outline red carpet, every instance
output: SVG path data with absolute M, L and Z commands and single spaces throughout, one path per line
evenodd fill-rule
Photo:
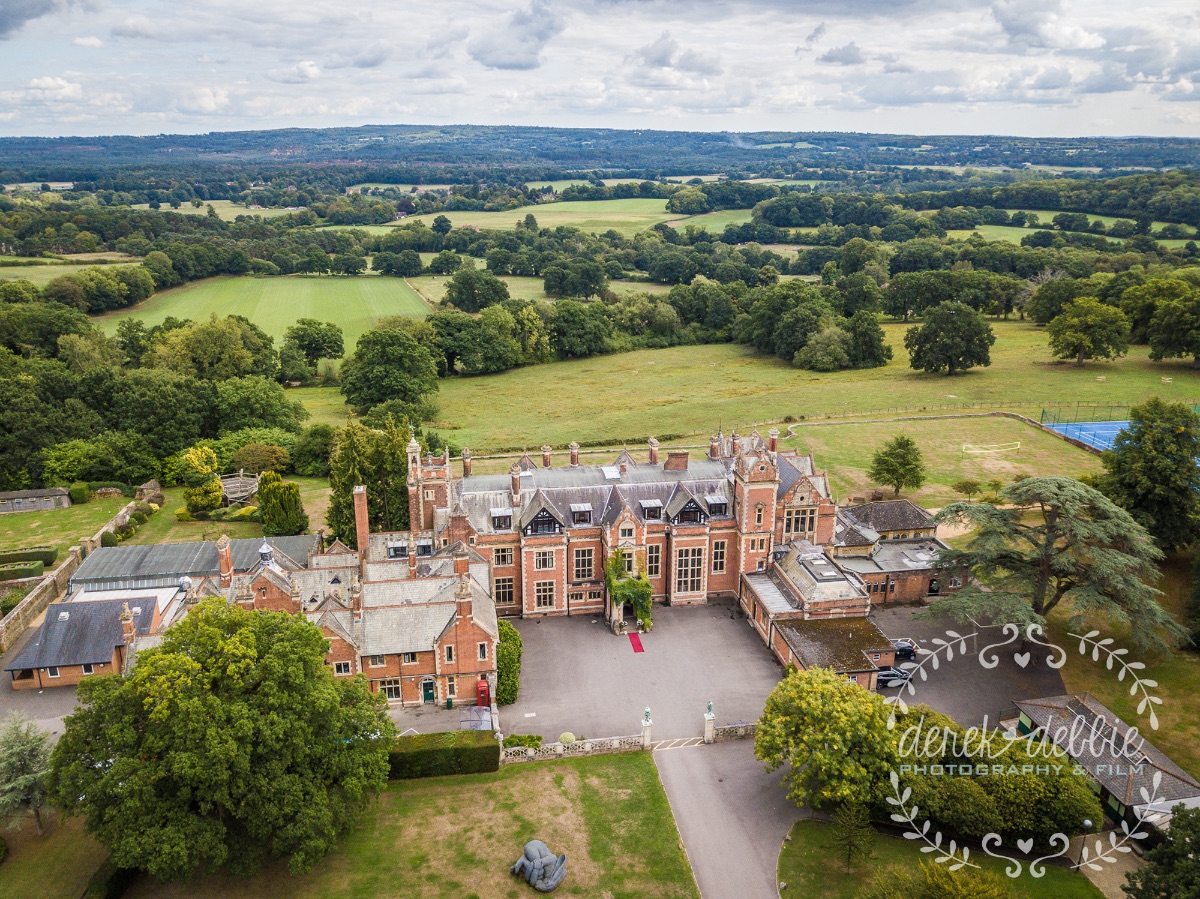
M 644 652 L 644 650 L 640 637 L 637 633 L 629 633 L 628 636 L 634 652 L 639 653 Z

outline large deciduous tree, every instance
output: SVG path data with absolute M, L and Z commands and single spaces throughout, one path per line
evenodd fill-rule
M 791 669 L 768 698 L 756 730 L 755 753 L 771 772 L 788 763 L 784 778 L 789 798 L 798 804 L 832 808 L 847 803 L 875 804 L 881 797 L 891 771 L 897 763 L 897 752 L 887 725 L 888 711 L 879 695 L 868 692 L 829 669 L 815 668 L 803 671 Z
M 1200 809 L 1175 806 L 1166 839 L 1147 854 L 1145 866 L 1126 875 L 1125 891 L 1129 899 L 1175 899 L 1179 897 L 1200 895 Z
M 309 365 L 315 368 L 320 359 L 340 359 L 344 352 L 343 331 L 336 323 L 322 322 L 309 318 L 300 318 L 285 333 L 285 338 L 294 341 L 304 354 Z
M 905 345 L 910 354 L 910 367 L 932 373 L 943 372 L 949 375 L 979 365 L 990 366 L 990 348 L 996 341 L 990 326 L 982 315 L 963 303 L 949 302 L 940 304 L 927 312 L 924 323 L 909 329 L 905 337 Z
M 1166 358 L 1191 357 L 1193 369 L 1200 369 L 1200 290 L 1193 290 L 1189 297 L 1164 303 L 1157 308 L 1152 317 L 1148 329 L 1148 339 L 1151 349 L 1150 358 L 1157 361 Z
M 1102 491 L 1128 512 L 1165 547 L 1188 546 L 1200 536 L 1200 449 L 1200 417 L 1187 404 L 1166 402 L 1155 397 L 1131 409 L 1129 427 L 1119 433 L 1112 448 L 1104 453 L 1102 460 L 1106 473 L 1098 482 Z
M 898 495 L 902 489 L 918 489 L 925 481 L 925 467 L 920 449 L 912 438 L 903 434 L 899 434 L 884 444 L 875 454 L 867 476 L 876 483 L 893 487 L 894 495 Z
M 445 302 L 453 305 L 463 312 L 474 313 L 509 299 L 509 292 L 507 284 L 491 272 L 473 267 L 464 267 L 456 271 L 450 279 L 446 288 Z
M 398 328 L 384 327 L 365 332 L 360 338 L 354 353 L 342 365 L 342 391 L 350 405 L 362 414 L 374 406 L 390 400 L 399 400 L 416 407 L 437 389 L 437 368 L 428 350 L 419 344 L 412 335 Z
M 1130 333 L 1128 318 L 1118 309 L 1102 304 L 1097 298 L 1084 296 L 1077 298 L 1063 307 L 1061 312 L 1048 325 L 1050 349 L 1056 358 L 1074 359 L 1077 366 L 1082 366 L 1086 359 L 1114 359 L 1127 353 Z
M 938 608 L 961 620 L 986 614 L 997 621 L 1044 624 L 1046 616 L 1063 604 L 1077 618 L 1090 613 L 1102 613 L 1112 621 L 1128 625 L 1137 643 L 1163 646 L 1179 642 L 1187 635 L 1158 602 L 1159 591 L 1149 585 L 1159 574 L 1155 563 L 1162 557 L 1149 533 L 1126 512 L 1097 490 L 1067 477 L 1024 478 L 1000 491 L 1001 505 L 954 503 L 941 509 L 935 521 L 967 526 L 973 534 L 965 549 L 943 552 L 938 565 L 948 571 L 968 570 L 973 580 L 961 590 L 938 601 Z
M 381 695 L 371 694 L 362 678 L 335 678 L 324 660 L 329 644 L 319 629 L 299 616 L 241 609 L 216 598 L 205 601 L 166 633 L 159 647 L 143 649 L 130 675 L 85 679 L 78 690 L 79 703 L 52 755 L 50 785 L 55 804 L 68 814 L 85 815 L 88 830 L 109 849 L 117 866 L 142 869 L 162 879 L 182 879 L 198 869 L 220 869 L 249 874 L 268 858 L 287 858 L 292 872 L 303 872 L 331 850 L 368 799 L 385 785 L 388 771 L 387 745 L 394 732 Z

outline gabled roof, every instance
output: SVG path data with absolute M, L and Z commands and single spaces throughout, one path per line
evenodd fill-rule
M 614 466 L 621 467 L 619 466 L 624 465 L 628 468 L 639 464 L 629 452 L 624 448 L 612 464 Z
M 530 524 L 540 512 L 545 512 L 552 516 L 562 525 L 569 519 L 559 510 L 555 506 L 542 491 L 538 490 L 523 511 L 520 517 L 519 525 L 522 529 Z
M 690 503 L 694 503 L 697 509 L 707 515 L 707 509 L 697 499 L 685 485 L 679 483 L 665 507 L 664 512 L 665 517 L 672 520 Z
M 120 618 L 127 601 L 132 613 L 136 610 L 134 619 L 136 634 L 147 634 L 152 624 L 155 608 L 154 596 L 139 600 L 104 600 L 54 603 L 48 606 L 43 623 L 34 636 L 5 668 L 10 671 L 89 664 L 111 663 L 115 647 L 125 645 Z
M 858 522 L 876 531 L 901 531 L 925 529 L 933 527 L 933 516 L 926 510 L 906 499 L 871 502 L 848 507 L 845 512 Z
M 437 640 L 454 618 L 457 609 L 453 603 L 437 603 L 368 610 L 364 613 L 361 652 L 365 655 L 378 655 L 428 651 L 433 650 Z
M 54 496 L 66 496 L 70 494 L 67 488 L 59 487 L 51 487 L 53 488 L 31 489 L 0 492 L 0 501 L 5 501 L 17 499 L 27 499 L 40 498 Z

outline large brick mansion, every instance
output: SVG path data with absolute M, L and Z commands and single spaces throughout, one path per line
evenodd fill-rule
M 415 441 L 408 448 L 412 533 L 371 539 L 371 555 L 393 558 L 409 554 L 430 555 L 436 548 L 462 542 L 490 561 L 492 592 L 498 615 L 524 616 L 584 614 L 620 618 L 622 610 L 608 608 L 604 580 L 605 563 L 612 553 L 621 553 L 626 572 L 647 575 L 655 600 L 675 604 L 701 603 L 710 595 L 738 595 L 741 575 L 770 568 L 773 547 L 801 539 L 820 545 L 832 542 L 837 514 L 825 475 L 817 471 L 812 457 L 778 449 L 778 432 L 772 428 L 767 438 L 714 435 L 706 456 L 693 459 L 687 451 L 668 451 L 662 459 L 657 439 L 649 439 L 647 458 L 639 462 L 626 450 L 609 465 L 580 465 L 578 444 L 570 445 L 570 465 L 552 466 L 550 447 L 543 447 L 540 467 L 526 455 L 504 475 L 474 475 L 469 449 L 463 452 L 461 477 L 453 473 L 448 455 L 422 457 Z

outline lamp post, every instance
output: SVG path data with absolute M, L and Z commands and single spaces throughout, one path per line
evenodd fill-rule
M 1086 840 L 1091 831 L 1093 823 L 1090 819 L 1085 819 L 1082 823 L 1084 829 L 1084 833 L 1081 837 L 1079 851 L 1077 855 L 1076 864 L 1077 869 L 1082 863 L 1082 856 L 1084 851 Z

